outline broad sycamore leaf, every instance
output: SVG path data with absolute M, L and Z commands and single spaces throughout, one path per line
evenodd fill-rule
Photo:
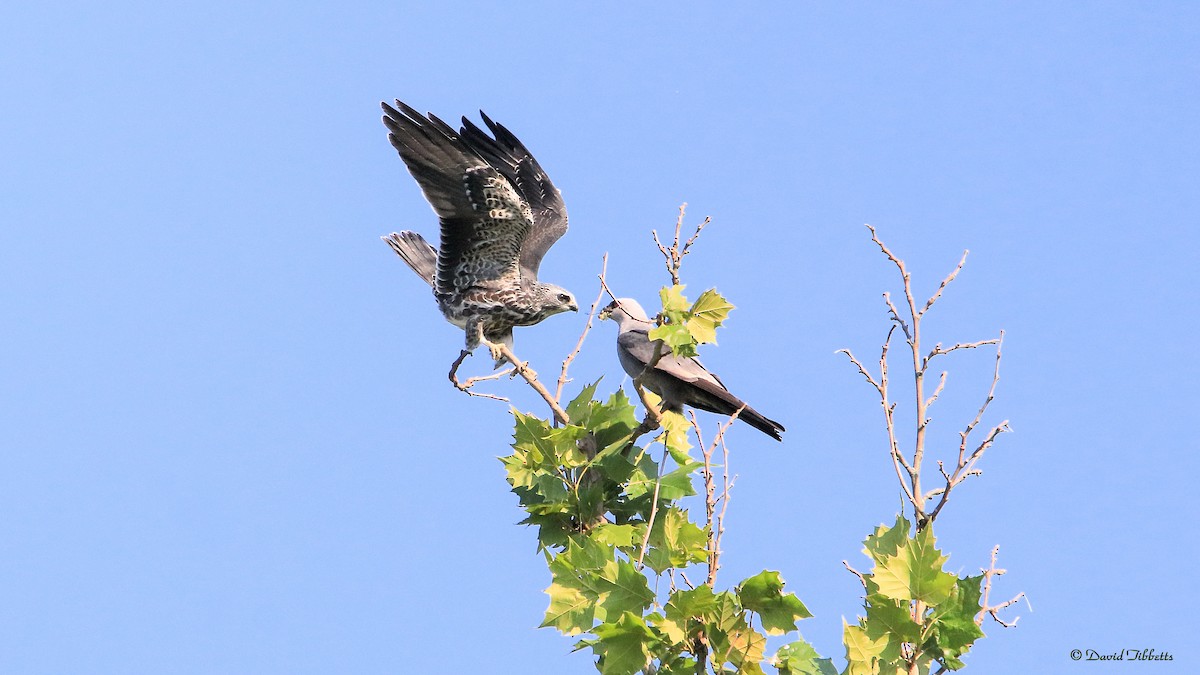
M 881 655 L 887 644 L 887 637 L 871 640 L 862 626 L 850 625 L 843 620 L 844 628 L 843 641 L 847 650 L 847 659 L 850 663 L 870 664 Z
M 805 640 L 801 637 L 795 641 L 780 648 L 770 662 L 775 667 L 779 670 L 779 675 L 838 675 L 838 671 L 833 665 L 830 659 L 820 657 L 814 648 Z
M 706 620 L 717 608 L 717 599 L 709 585 L 703 584 L 691 590 L 678 589 L 672 593 L 665 607 L 666 617 L 686 625 L 688 619 Z
M 671 313 L 688 312 L 690 302 L 682 295 L 686 285 L 676 285 L 671 287 L 663 287 L 660 291 L 660 297 L 664 312 Z
M 662 358 L 668 357 L 672 354 L 681 357 L 693 357 L 697 355 L 695 347 L 696 341 L 685 323 L 667 323 L 649 330 L 648 337 L 652 342 L 660 340 L 665 344 Z
M 778 571 L 764 571 L 743 581 L 737 588 L 742 607 L 759 614 L 763 628 L 770 635 L 776 635 L 797 629 L 796 620 L 813 616 L 795 594 L 783 592 L 784 583 Z
M 703 292 L 688 312 L 687 328 L 697 343 L 716 343 L 716 328 L 722 324 L 734 306 L 717 293 L 715 289 L 710 289 Z
M 877 527 L 874 533 L 868 536 L 864 543 L 864 554 L 872 558 L 877 564 L 883 562 L 886 558 L 895 554 L 900 545 L 908 539 L 911 523 L 902 514 L 897 516 L 896 524 L 889 528 L 882 525 Z
M 913 539 L 906 539 L 893 555 L 885 558 L 884 563 L 876 565 L 872 578 L 879 588 L 879 593 L 895 600 L 918 600 L 935 606 L 948 598 L 958 578 L 954 575 L 941 570 L 947 558 L 935 546 L 935 541 L 931 528 L 925 528 Z
M 650 647 L 657 643 L 658 639 L 642 617 L 631 612 L 623 612 L 615 622 L 600 624 L 595 630 L 598 640 L 592 644 L 593 650 L 602 657 L 598 666 L 602 675 L 634 675 L 645 668 L 651 661 Z
M 626 612 L 634 612 L 640 617 L 643 611 L 654 602 L 654 593 L 648 586 L 647 579 L 636 567 L 634 563 L 622 559 L 608 562 L 600 573 L 600 577 L 605 583 L 599 602 L 608 616 L 616 616 Z
M 620 524 L 604 523 L 591 530 L 590 538 L 607 545 L 617 547 L 628 547 L 634 544 L 638 529 L 634 524 Z M 640 538 L 635 541 L 640 542 Z

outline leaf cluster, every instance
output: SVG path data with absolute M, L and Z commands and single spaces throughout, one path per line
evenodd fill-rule
M 572 424 L 555 428 L 550 421 L 515 411 L 513 453 L 502 458 L 511 485 L 528 517 L 522 522 L 538 528 L 538 541 L 551 573 L 549 603 L 542 625 L 579 638 L 576 649 L 592 649 L 601 673 L 624 675 L 636 673 L 694 673 L 702 660 L 721 673 L 763 673 L 765 637 L 797 630 L 796 621 L 812 615 L 795 595 L 786 591 L 779 572 L 765 570 L 727 590 L 717 591 L 708 584 L 676 586 L 677 573 L 709 559 L 710 526 L 695 523 L 679 501 L 696 493 L 693 479 L 703 464 L 692 457 L 688 422 L 675 412 L 663 412 L 661 432 L 646 448 L 630 442 L 636 423 L 632 402 L 620 390 L 603 402 L 594 398 L 598 382 L 588 386 L 566 407 Z M 780 651 L 771 661 L 783 673 L 829 673 L 833 667 L 801 639 Z M 654 461 L 647 449 L 656 443 L 662 446 L 661 460 Z M 660 595 L 657 591 L 665 577 L 670 587 Z
M 676 356 L 689 357 L 697 356 L 696 346 L 700 344 L 716 343 L 716 328 L 722 324 L 734 306 L 714 289 L 705 290 L 694 303 L 689 303 L 683 293 L 685 286 L 679 284 L 661 289 L 660 293 L 663 309 L 660 315 L 660 325 L 650 331 L 649 336 L 651 340 L 661 340 Z
M 982 575 L 959 577 L 943 568 L 947 558 L 937 547 L 932 527 L 927 527 L 910 536 L 912 525 L 902 514 L 891 528 L 880 525 L 864 542 L 864 553 L 875 563 L 872 572 L 861 575 L 866 591 L 865 614 L 856 625 L 844 625 L 843 639 L 847 652 L 847 675 L 908 673 L 913 663 L 919 673 L 928 673 L 934 662 L 950 671 L 964 667 L 960 658 L 983 633 L 974 620 L 980 609 Z

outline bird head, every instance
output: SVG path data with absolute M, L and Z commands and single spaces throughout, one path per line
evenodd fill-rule
M 630 298 L 618 298 L 608 305 L 600 312 L 598 316 L 600 320 L 611 319 L 615 321 L 620 325 L 626 320 L 632 320 L 642 322 L 650 322 L 650 318 L 647 316 L 645 311 L 638 302 Z
M 578 311 L 578 304 L 572 293 L 564 288 L 551 284 L 539 284 L 542 297 L 542 315 L 547 316 L 568 311 Z

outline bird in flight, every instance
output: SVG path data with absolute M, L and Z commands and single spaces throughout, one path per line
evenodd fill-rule
M 659 341 L 651 341 L 648 334 L 656 325 L 634 299 L 620 298 L 606 306 L 599 315 L 601 320 L 612 319 L 618 324 L 617 352 L 622 368 L 632 378 L 642 377 L 642 384 L 663 399 L 663 409 L 682 413 L 683 404 L 717 414 L 731 415 L 741 409 L 738 419 L 781 442 L 784 426 L 764 416 L 729 391 L 717 376 L 709 371 L 695 358 L 680 357 L 673 355 L 669 347 Z M 653 362 L 657 351 L 660 358 Z
M 480 113 L 490 135 L 463 116 L 458 132 L 432 114 L 424 115 L 396 99 L 395 107 L 382 103 L 389 141 L 396 149 L 440 220 L 440 247 L 436 249 L 418 233 L 406 230 L 382 238 L 432 289 L 439 308 L 449 322 L 465 330 L 466 345 L 454 368 L 478 345 L 480 332 L 491 343 L 502 343 L 512 349 L 514 326 L 531 326 L 559 312 L 579 310 L 575 297 L 563 287 L 537 281 L 538 268 L 546 252 L 567 230 L 567 213 L 560 193 L 524 145 L 509 130 Z M 497 368 L 505 361 L 497 357 Z

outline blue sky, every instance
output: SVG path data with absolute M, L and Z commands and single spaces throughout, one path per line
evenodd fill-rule
M 860 539 L 896 513 L 897 493 L 874 394 L 834 351 L 844 346 L 869 359 L 888 328 L 879 293 L 897 289 L 895 274 L 869 242 L 868 222 L 909 265 L 919 294 L 928 295 L 969 247 L 968 265 L 928 321 L 929 340 L 949 343 L 1007 333 L 1001 383 L 985 423 L 1010 419 L 1013 429 L 984 460 L 984 475 L 960 488 L 937 527 L 955 569 L 974 571 L 1001 544 L 1000 594 L 1031 596 L 1015 631 L 992 626 L 967 661 L 971 673 L 1066 672 L 1070 649 L 1156 648 L 1188 662 L 1197 592 L 1185 573 L 1194 561 L 1196 444 L 1200 139 L 1200 10 L 1190 3 L 758 4 L 661 3 L 641 9 L 559 4 L 214 3 L 29 3 L 0 10 L 0 223 L 0 301 L 5 349 L 0 368 L 0 664 L 6 672 L 558 672 L 595 672 L 555 631 L 539 630 L 549 578 L 495 458 L 505 453 L 512 422 L 504 405 L 460 395 L 444 381 L 462 334 L 441 319 L 427 291 L 378 236 L 405 227 L 435 236 L 435 219 L 384 136 L 377 102 L 397 97 L 449 120 L 482 108 L 525 140 L 565 195 L 573 227 L 545 260 L 541 275 L 590 301 L 604 251 L 613 288 L 650 304 L 665 277 L 648 231 L 671 227 L 679 203 L 690 203 L 688 222 L 714 218 L 683 272 L 694 289 L 716 286 L 739 306 L 705 362 L 735 391 L 789 428 L 782 446 L 745 427 L 731 432 L 736 480 L 720 583 L 776 568 L 816 614 L 801 629 L 822 653 L 841 660 L 840 623 L 860 609 L 859 589 L 840 561 L 865 566 Z M 931 441 L 948 448 L 987 390 L 990 357 L 956 354 Z M 573 344 L 584 319 L 572 314 L 517 332 L 518 353 L 549 374 Z M 575 368 L 576 386 L 604 375 L 603 392 L 621 384 L 610 323 L 594 330 Z M 541 410 L 515 382 L 498 387 L 523 409 Z

